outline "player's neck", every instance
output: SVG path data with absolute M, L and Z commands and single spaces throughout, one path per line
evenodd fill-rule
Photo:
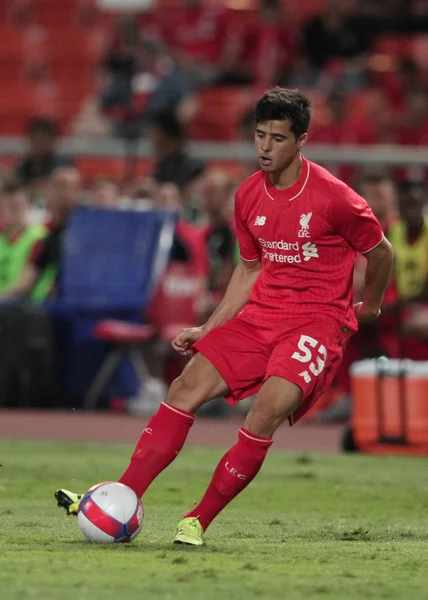
M 291 164 L 284 170 L 268 174 L 271 184 L 280 190 L 284 190 L 292 186 L 298 179 L 302 171 L 303 161 L 299 151 Z

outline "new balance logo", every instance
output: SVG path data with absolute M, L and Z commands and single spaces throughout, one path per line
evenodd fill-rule
M 266 217 L 264 216 L 257 216 L 254 223 L 255 226 L 261 226 L 265 225 L 266 221 Z
M 304 261 L 308 261 L 312 258 L 319 258 L 317 246 L 314 243 L 308 242 L 302 245 L 302 247 Z
M 311 377 L 308 372 L 309 371 L 304 371 L 300 373 L 299 372 L 299 376 L 303 377 L 305 383 L 310 383 L 311 381 Z

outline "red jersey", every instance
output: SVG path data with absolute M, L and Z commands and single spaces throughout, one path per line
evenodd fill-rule
M 285 29 L 284 24 L 280 22 L 275 24 L 264 23 L 260 23 L 248 33 L 247 38 L 244 43 L 243 56 L 243 60 L 249 60 L 254 79 L 254 84 L 261 87 L 271 85 L 277 80 L 278 76 L 283 76 L 286 68 L 292 64 L 295 53 L 294 45 L 291 37 Z
M 200 61 L 214 66 L 218 64 L 222 56 L 223 47 L 226 37 L 226 20 L 223 8 L 211 5 L 201 5 L 203 6 L 192 8 L 183 8 L 181 12 L 175 18 L 168 33 L 168 39 L 176 50 L 182 55 L 186 57 L 190 57 L 195 62 Z
M 236 228 L 242 258 L 249 261 L 261 260 L 262 268 L 259 278 L 254 286 L 247 304 L 239 314 L 242 319 L 269 320 L 311 315 L 316 320 L 319 315 L 332 318 L 342 326 L 356 328 L 357 324 L 353 309 L 352 296 L 353 268 L 356 252 L 365 253 L 377 246 L 383 238 L 382 229 L 365 200 L 323 168 L 303 158 L 303 166 L 300 178 L 287 190 L 279 190 L 271 184 L 268 175 L 260 171 L 242 183 L 236 194 L 235 208 Z

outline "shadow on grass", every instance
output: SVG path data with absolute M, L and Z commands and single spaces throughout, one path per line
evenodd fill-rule
M 167 558 L 169 554 L 181 554 L 210 553 L 233 554 L 235 549 L 228 547 L 220 547 L 207 542 L 204 546 L 196 547 L 167 543 L 149 542 L 142 540 L 137 543 L 129 543 L 117 544 L 111 543 L 99 544 L 87 542 L 79 540 L 68 540 L 60 542 L 62 546 L 77 550 L 81 549 L 97 552 L 102 552 L 106 551 L 111 552 L 142 553 L 140 554 L 159 552 L 158 558 Z M 179 560 L 176 564 L 180 564 Z

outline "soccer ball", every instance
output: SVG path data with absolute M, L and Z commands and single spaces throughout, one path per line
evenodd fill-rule
M 142 528 L 144 517 L 144 511 L 141 501 L 133 490 L 127 486 L 117 482 L 104 482 L 96 485 L 89 489 L 82 499 L 78 510 L 78 525 L 84 536 L 91 542 L 100 543 L 110 542 L 123 543 L 133 541 Z

